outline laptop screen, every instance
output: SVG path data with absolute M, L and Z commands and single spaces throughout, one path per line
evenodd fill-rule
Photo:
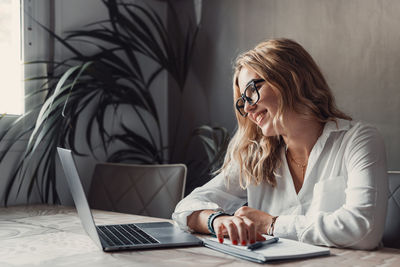
M 73 158 L 71 150 L 61 148 L 57 148 L 58 153 L 68 184 L 71 193 L 79 216 L 83 227 L 87 233 L 100 248 L 102 247 L 96 228 L 92 214 L 90 210 L 88 202 Z

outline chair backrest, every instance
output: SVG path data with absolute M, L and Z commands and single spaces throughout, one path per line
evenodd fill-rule
M 388 208 L 385 227 L 383 238 L 383 242 L 384 246 L 389 247 L 400 248 L 400 171 L 388 171 L 389 187 L 389 191 Z
M 119 212 L 142 215 L 164 218 L 170 218 L 174 210 L 177 203 L 183 198 L 185 188 L 187 168 L 184 164 L 139 165 L 133 164 L 101 163 L 96 165 L 91 184 L 89 195 L 89 203 L 92 208 Z

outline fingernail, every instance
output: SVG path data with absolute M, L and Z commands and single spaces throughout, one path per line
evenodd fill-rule
M 242 246 L 244 246 L 248 243 L 247 242 L 243 240 L 241 243 Z
M 223 238 L 220 238 L 218 239 L 220 243 L 224 243 L 222 242 L 224 241 Z
M 234 240 L 232 241 L 233 245 L 238 245 L 238 241 L 236 240 Z
M 251 240 L 250 243 L 251 244 L 255 243 L 255 240 Z

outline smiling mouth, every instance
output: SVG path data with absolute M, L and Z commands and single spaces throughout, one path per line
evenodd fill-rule
M 265 116 L 267 112 L 268 111 L 263 111 L 265 112 L 262 112 L 256 115 L 258 116 L 255 116 L 255 120 L 258 125 L 261 121 L 262 121 Z

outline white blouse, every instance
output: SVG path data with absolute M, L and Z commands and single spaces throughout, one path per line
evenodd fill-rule
M 386 155 L 383 141 L 377 130 L 373 127 L 363 123 L 344 120 L 338 120 L 338 124 L 331 122 L 326 123 L 322 134 L 317 141 L 310 154 L 303 185 L 300 191 L 296 194 L 290 171 L 286 160 L 284 149 L 281 156 L 283 162 L 276 172 L 277 187 L 272 187 L 266 183 L 257 186 L 251 185 L 245 190 L 240 188 L 238 180 L 238 168 L 233 168 L 218 175 L 203 186 L 196 189 L 178 204 L 172 217 L 182 229 L 190 230 L 187 225 L 187 216 L 194 211 L 207 209 L 216 210 L 222 210 L 228 213 L 233 213 L 247 202 L 249 207 L 264 211 L 274 216 L 280 215 L 274 225 L 274 236 L 297 240 L 317 245 L 363 249 L 372 249 L 378 246 L 383 234 L 386 215 L 388 192 L 386 165 Z M 225 176 L 229 176 L 229 185 L 226 182 Z

